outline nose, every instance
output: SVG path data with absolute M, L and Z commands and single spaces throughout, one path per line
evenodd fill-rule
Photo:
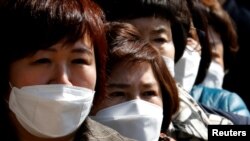
M 50 78 L 52 78 L 50 82 L 52 84 L 62 84 L 71 85 L 71 86 L 73 85 L 70 79 L 70 71 L 67 66 L 68 65 L 62 64 L 59 65 L 59 64 L 55 66 L 53 71 L 54 71 L 52 75 L 54 75 Z
M 131 93 L 127 98 L 127 101 L 139 99 L 141 99 L 140 94 L 135 93 Z

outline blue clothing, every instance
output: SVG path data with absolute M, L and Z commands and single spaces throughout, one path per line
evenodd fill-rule
M 232 113 L 244 116 L 250 117 L 250 114 L 248 109 L 246 105 L 240 96 L 239 96 L 235 93 L 228 91 L 224 89 L 209 88 L 202 85 L 197 85 L 193 87 L 190 93 L 191 96 L 198 102 L 208 107 L 215 108 L 213 109 L 217 109 L 228 112 L 232 112 Z

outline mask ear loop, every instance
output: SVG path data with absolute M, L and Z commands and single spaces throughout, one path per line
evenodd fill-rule
M 9 85 L 12 90 L 13 86 L 11 83 L 11 82 L 9 82 Z
M 9 104 L 9 99 L 8 101 L 5 97 L 4 100 L 7 105 Z M 9 86 L 11 90 L 13 87 L 14 86 L 10 83 L 12 82 L 9 82 Z

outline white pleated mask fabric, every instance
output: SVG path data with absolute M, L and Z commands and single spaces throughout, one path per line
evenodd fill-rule
M 169 71 L 173 78 L 175 76 L 175 72 L 174 67 L 175 67 L 174 60 L 168 57 L 162 55 L 164 61 Z
M 200 54 L 191 47 L 190 46 L 186 46 L 186 48 L 184 52 L 182 57 L 178 61 L 175 65 L 175 80 L 183 86 L 183 88 L 189 92 L 190 92 L 194 84 L 198 73 L 199 67 L 200 62 L 201 58 Z
M 202 83 L 205 86 L 212 88 L 217 88 L 222 89 L 223 82 L 225 73 L 224 74 L 224 70 L 222 66 L 216 62 L 214 61 L 212 61 L 210 65 L 206 76 Z
M 76 131 L 79 126 L 83 123 L 90 111 L 92 104 L 94 96 L 95 91 L 86 88 L 80 87 L 71 86 L 59 84 L 53 84 L 51 85 L 40 85 L 28 86 L 20 88 L 13 87 L 10 96 L 9 102 L 9 106 L 12 111 L 16 116 L 17 119 L 24 128 L 29 132 L 34 135 L 39 137 L 52 138 L 60 137 L 65 136 Z
M 93 119 L 110 127 L 114 129 L 123 135 L 130 138 L 135 139 L 139 141 L 158 141 L 160 134 L 162 121 L 163 119 L 163 108 L 157 105 L 148 102 L 143 100 L 136 99 L 109 107 L 102 110 L 97 113 L 96 116 L 91 116 Z

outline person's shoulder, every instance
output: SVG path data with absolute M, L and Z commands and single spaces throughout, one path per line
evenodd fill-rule
M 204 97 L 208 98 L 212 99 L 210 98 L 226 97 L 233 95 L 234 95 L 236 94 L 225 89 L 215 88 L 208 87 L 201 84 L 197 85 L 196 85 L 192 88 L 191 95 L 194 96 L 200 95 L 199 96 L 204 98 Z
M 94 141 L 98 140 L 105 141 L 136 141 L 136 140 L 128 138 L 122 135 L 113 129 L 102 124 L 94 120 L 93 120 L 89 117 L 87 117 L 85 122 L 87 129 L 88 127 L 88 131 L 87 135 L 90 141 Z

